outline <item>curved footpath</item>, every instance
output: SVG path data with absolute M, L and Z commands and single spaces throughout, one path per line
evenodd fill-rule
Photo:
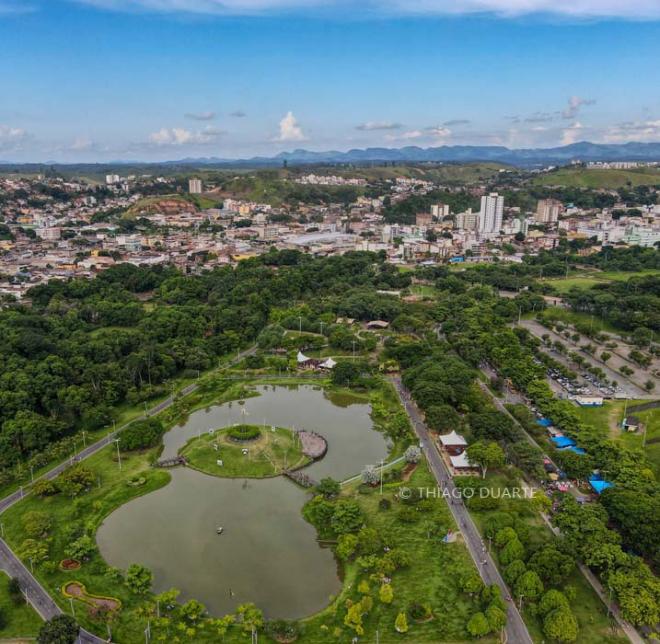
M 0 539 L 0 569 L 4 570 L 9 576 L 17 578 L 26 599 L 44 620 L 48 620 L 63 612 L 45 589 L 26 567 L 3 539 Z M 134 419 L 85 448 L 73 457 L 73 462 L 79 462 L 95 454 L 111 443 L 120 432 L 133 422 L 157 414 L 171 406 L 174 402 L 174 395 L 150 409 L 147 414 Z M 0 500 L 0 513 L 5 511 L 30 493 L 22 488 Z M 101 644 L 111 640 L 101 638 L 81 628 L 78 640 L 81 644 Z M 54 479 L 71 465 L 71 460 L 66 460 L 35 480 L 45 479 L 50 480 Z M 228 365 L 229 367 L 255 352 L 257 347 L 253 346 L 238 354 Z M 198 387 L 197 383 L 192 383 L 179 391 L 178 396 L 186 396 L 194 392 Z
M 428 429 L 399 376 L 393 376 L 391 380 L 410 419 L 426 455 L 430 467 L 439 487 L 449 492 L 451 501 L 448 506 L 462 534 L 464 541 L 484 583 L 490 585 L 495 584 L 499 586 L 504 597 L 510 596 L 509 590 L 485 547 L 480 535 L 459 495 L 454 499 L 455 484 L 444 462 L 432 442 Z M 507 622 L 506 631 L 507 641 L 516 644 L 532 644 L 533 641 L 523 620 L 514 602 L 510 600 L 507 604 Z

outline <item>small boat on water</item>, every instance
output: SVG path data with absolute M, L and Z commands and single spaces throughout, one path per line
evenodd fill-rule
M 224 528 L 223 527 L 219 527 L 216 529 L 216 533 L 219 535 L 223 533 L 224 532 Z

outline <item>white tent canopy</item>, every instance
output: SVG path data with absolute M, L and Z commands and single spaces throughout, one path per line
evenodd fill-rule
M 471 464 L 469 460 L 466 451 L 457 456 L 450 456 L 450 460 L 452 465 L 455 469 L 470 469 L 476 467 Z
M 302 363 L 306 362 L 310 360 L 310 358 L 306 356 L 301 352 L 299 351 L 297 355 L 297 361 L 298 363 Z
M 329 369 L 333 369 L 335 367 L 337 363 L 330 356 L 327 360 L 320 364 L 321 368 Z

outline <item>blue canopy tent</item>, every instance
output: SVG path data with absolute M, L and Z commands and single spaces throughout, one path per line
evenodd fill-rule
M 583 455 L 587 453 L 586 452 L 583 448 L 575 446 L 572 446 L 568 448 L 568 449 L 579 455 Z
M 538 425 L 542 426 L 543 427 L 549 427 L 552 425 L 552 421 L 550 419 L 546 418 L 541 418 L 536 421 Z
M 551 438 L 557 449 L 562 449 L 576 446 L 576 443 L 571 438 L 564 436 L 556 436 Z
M 589 483 L 594 491 L 598 494 L 600 494 L 605 490 L 609 488 L 614 487 L 613 483 L 606 481 L 599 477 L 593 477 L 589 479 Z

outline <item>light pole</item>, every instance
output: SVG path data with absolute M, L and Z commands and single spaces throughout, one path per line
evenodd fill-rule
M 117 447 L 118 465 L 120 472 L 122 469 L 121 456 L 119 446 L 120 438 L 115 438 L 114 441 L 115 442 Z
M 84 429 L 82 432 L 82 436 L 84 448 L 86 448 L 86 433 L 87 433 Z
M 302 333 L 302 316 L 299 316 L 299 335 L 303 334 Z
M 31 478 L 31 482 L 34 483 L 34 476 L 33 467 L 31 464 L 30 468 Z

